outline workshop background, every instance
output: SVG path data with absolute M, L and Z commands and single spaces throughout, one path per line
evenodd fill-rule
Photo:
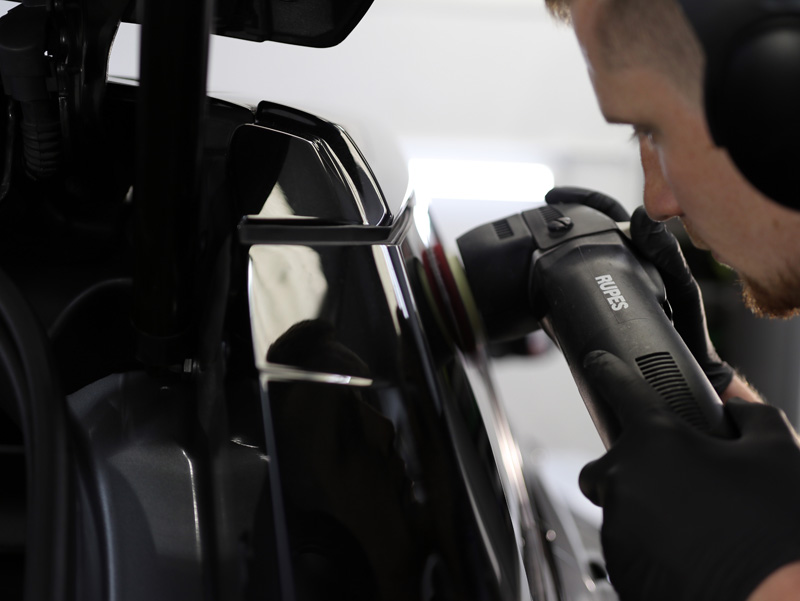
M 403 160 L 411 164 L 412 183 L 421 202 L 429 202 L 440 233 L 453 251 L 455 238 L 472 226 L 522 210 L 539 201 L 552 184 L 595 188 L 615 197 L 632 210 L 640 201 L 642 182 L 637 150 L 628 127 L 606 125 L 596 107 L 581 55 L 570 28 L 553 22 L 540 0 L 377 0 L 353 34 L 338 47 L 323 50 L 219 38 L 213 39 L 208 92 L 228 98 L 260 98 L 295 106 L 343 125 L 363 149 L 384 188 L 401 189 L 408 184 L 392 166 Z M 509 355 L 497 360 L 494 374 L 520 442 L 576 456 L 576 466 L 585 458 L 601 454 L 602 447 L 560 354 L 552 348 L 535 356 Z M 741 369 L 768 400 L 783 407 L 797 426 L 800 373 L 795 364 L 800 344 L 799 322 L 783 323 L 755 320 L 741 306 L 732 273 L 693 253 L 691 258 L 703 275 L 712 332 L 722 356 Z M 119 33 L 110 64 L 110 76 L 136 77 L 137 27 L 125 25 Z M 534 336 L 529 346 L 541 352 L 547 342 Z

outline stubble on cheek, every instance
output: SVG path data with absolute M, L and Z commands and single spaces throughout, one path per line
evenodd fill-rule
M 743 276 L 741 278 L 743 300 L 748 309 L 756 316 L 780 319 L 788 319 L 800 314 L 800 274 L 795 273 L 779 275 L 775 281 L 768 284 L 760 282 L 756 279 Z
M 739 273 L 743 303 L 755 316 L 780 319 L 787 319 L 800 315 L 800 271 L 786 267 L 773 280 L 769 282 Z M 684 228 L 693 245 L 697 248 L 703 250 L 710 250 L 708 245 L 687 220 L 681 219 Z

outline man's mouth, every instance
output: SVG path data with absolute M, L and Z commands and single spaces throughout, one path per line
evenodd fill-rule
M 681 217 L 681 221 L 683 226 L 693 245 L 697 248 L 701 250 L 710 251 L 710 248 L 705 242 L 696 232 L 690 223 L 685 218 Z

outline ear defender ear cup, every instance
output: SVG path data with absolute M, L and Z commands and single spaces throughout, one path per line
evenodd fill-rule
M 769 198 L 795 210 L 800 210 L 800 6 L 773 0 L 681 0 L 681 4 L 701 42 L 706 56 L 704 91 L 706 117 L 714 142 L 728 151 L 735 165 L 747 180 Z
M 800 209 L 800 19 L 772 19 L 758 26 L 731 49 L 725 65 L 712 65 L 722 72 L 715 78 L 706 77 L 706 113 L 713 138 L 718 145 L 726 148 L 737 167 L 750 182 L 768 197 L 794 209 Z

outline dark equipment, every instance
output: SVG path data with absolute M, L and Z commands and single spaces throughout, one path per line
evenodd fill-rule
M 605 445 L 610 446 L 619 434 L 619 423 L 598 394 L 587 385 L 583 370 L 584 357 L 592 350 L 606 350 L 638 369 L 668 407 L 696 428 L 721 436 L 725 433 L 721 402 L 710 383 L 670 321 L 670 310 L 657 269 L 636 255 L 616 221 L 588 206 L 563 204 L 530 210 L 471 230 L 457 240 L 466 273 L 490 340 L 506 340 L 523 336 L 541 326 L 563 351 L 584 400 Z
M 681 4 L 699 39 L 705 55 L 704 100 L 706 116 L 712 136 L 716 144 L 727 149 L 736 166 L 750 182 L 768 197 L 793 209 L 800 209 L 800 179 L 796 167 L 799 158 L 796 140 L 800 134 L 800 118 L 797 109 L 800 104 L 800 7 L 796 2 L 759 0 L 680 0 Z

